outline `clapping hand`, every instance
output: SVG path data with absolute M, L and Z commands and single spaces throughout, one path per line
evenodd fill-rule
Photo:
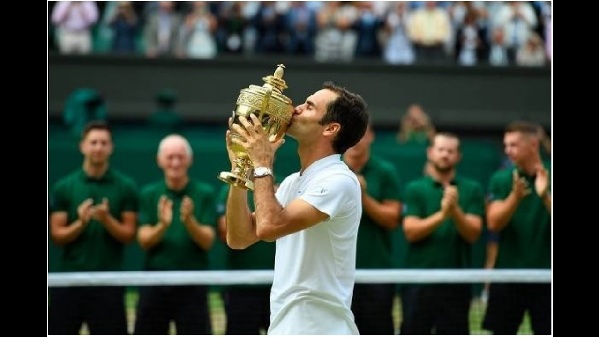
M 110 218 L 109 202 L 107 198 L 103 198 L 101 203 L 97 205 L 93 208 L 92 217 L 94 219 L 102 223 L 107 223 L 109 216 Z
M 443 192 L 443 199 L 441 200 L 442 204 L 445 201 L 448 214 L 453 214 L 456 209 L 458 206 L 458 202 L 459 196 L 457 187 L 452 185 L 448 185 L 444 187 Z
M 91 219 L 93 211 L 93 199 L 89 198 L 84 201 L 78 206 L 77 211 L 79 218 L 84 226 L 85 225 L 91 220 Z
M 528 183 L 524 177 L 520 177 L 517 168 L 512 171 L 513 182 L 512 180 L 512 193 L 514 193 L 518 200 L 520 200 L 526 196 L 531 193 L 531 190 Z
M 171 224 L 173 216 L 172 205 L 173 207 L 173 202 L 165 196 L 164 195 L 160 197 L 157 208 L 158 214 L 158 218 L 160 223 L 167 227 Z
M 451 216 L 454 212 L 458 204 L 458 199 L 459 197 L 457 187 L 452 185 L 448 185 L 444 187 L 442 200 L 441 201 L 441 209 L 443 213 L 447 216 Z
M 535 168 L 536 172 L 535 185 L 535 190 L 538 196 L 543 197 L 546 195 L 548 189 L 549 183 L 549 176 L 548 172 L 543 166 L 540 162 Z
M 194 204 L 192 200 L 192 199 L 187 196 L 185 196 L 182 201 L 180 209 L 180 218 L 182 222 L 186 224 L 193 218 L 194 212 Z

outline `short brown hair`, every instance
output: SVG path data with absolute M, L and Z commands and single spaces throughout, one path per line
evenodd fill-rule
M 343 87 L 331 81 L 326 81 L 321 88 L 330 90 L 336 93 L 339 97 L 328 103 L 326 113 L 318 123 L 324 125 L 331 122 L 338 122 L 341 126 L 340 131 L 333 141 L 332 146 L 335 152 L 343 155 L 347 149 L 358 143 L 365 133 L 370 120 L 367 103 L 359 94 L 354 93 Z
M 429 142 L 429 147 L 430 147 L 434 146 L 436 138 L 439 136 L 457 140 L 458 144 L 457 148 L 458 152 L 461 152 L 461 142 L 459 137 L 456 133 L 447 131 L 439 131 L 441 132 L 436 132 L 432 137 L 432 138 Z
M 523 121 L 513 121 L 507 125 L 505 129 L 505 133 L 514 132 L 520 132 L 529 135 L 534 136 L 538 135 L 539 129 L 541 127 L 537 124 L 531 122 Z
M 95 130 L 105 130 L 109 132 L 112 136 L 112 131 L 110 126 L 109 126 L 107 122 L 100 120 L 95 120 L 97 121 L 92 121 L 87 123 L 84 128 L 81 134 L 81 140 L 83 141 L 89 133 L 90 131 Z

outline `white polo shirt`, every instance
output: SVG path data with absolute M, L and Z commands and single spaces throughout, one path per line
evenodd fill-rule
M 355 280 L 355 270 L 357 235 L 359 223 L 362 211 L 360 186 L 356 176 L 341 159 L 341 155 L 335 154 L 316 161 L 305 170 L 301 176 L 298 171 L 284 179 L 276 193 L 277 200 L 284 206 L 297 198 L 301 198 L 322 212 L 329 215 L 328 219 L 309 228 L 280 238 L 276 241 L 275 272 L 270 298 L 271 306 L 271 322 L 268 334 L 310 334 L 314 335 L 331 334 L 359 334 L 350 308 Z

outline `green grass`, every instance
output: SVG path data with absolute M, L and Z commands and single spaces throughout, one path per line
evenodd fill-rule
M 226 319 L 223 302 L 219 293 L 214 291 L 209 293 L 209 304 L 211 313 L 213 332 L 216 335 L 224 335 Z M 472 335 L 487 335 L 492 334 L 488 331 L 481 328 L 484 315 L 485 309 L 485 303 L 476 298 L 472 301 L 470 313 L 470 326 Z M 126 299 L 126 303 L 129 326 L 129 331 L 132 333 L 135 316 L 135 309 L 138 297 L 137 291 L 132 289 L 127 292 Z M 401 303 L 398 296 L 394 300 L 393 315 L 396 332 L 401 320 Z M 527 314 L 518 332 L 521 335 L 532 335 L 532 332 L 528 315 Z M 85 327 L 81 330 L 81 334 L 88 334 Z M 171 334 L 176 334 L 174 326 L 171 326 Z
M 225 330 L 225 322 L 224 305 L 220 294 L 216 292 L 209 292 L 209 303 L 211 314 L 213 334 L 218 335 L 223 335 Z M 129 290 L 126 295 L 126 305 L 128 318 L 129 330 L 132 334 L 135 317 L 135 309 L 138 298 L 138 293 L 134 290 Z M 174 326 L 171 326 L 171 334 L 176 334 Z
M 470 315 L 470 322 L 471 334 L 480 335 L 491 334 L 489 331 L 482 329 L 482 320 L 483 320 L 486 307 L 486 304 L 476 297 L 472 302 L 471 306 Z M 526 314 L 518 332 L 519 335 L 533 335 L 530 325 L 528 314 Z

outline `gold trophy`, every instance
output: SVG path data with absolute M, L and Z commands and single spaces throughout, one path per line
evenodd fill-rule
M 293 114 L 293 107 L 291 99 L 283 95 L 282 91 L 287 88 L 286 82 L 282 79 L 285 67 L 283 64 L 279 64 L 273 75 L 261 78 L 265 82 L 261 87 L 256 85 L 251 85 L 247 88 L 241 90 L 236 103 L 235 111 L 233 111 L 233 123 L 239 123 L 239 117 L 243 116 L 250 119 L 249 114 L 255 114 L 260 121 L 271 142 L 277 141 L 284 136 Z M 234 186 L 244 188 L 250 190 L 254 190 L 254 184 L 252 180 L 254 166 L 244 149 L 240 145 L 233 144 L 232 149 L 237 157 L 234 163 L 234 169 L 230 172 L 221 172 L 218 177 L 221 180 Z M 238 137 L 240 136 L 232 131 L 232 137 Z

